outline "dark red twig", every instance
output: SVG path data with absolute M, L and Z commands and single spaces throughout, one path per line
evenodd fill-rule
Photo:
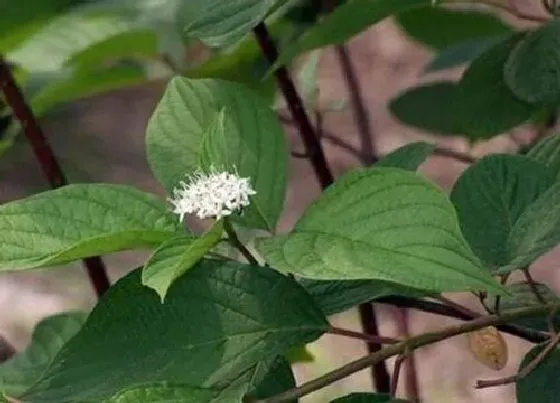
M 303 141 L 306 153 L 309 157 L 316 175 L 322 187 L 326 188 L 335 180 L 326 159 L 323 149 L 309 118 L 304 108 L 303 103 L 287 70 L 285 67 L 281 67 L 275 71 L 276 81 L 286 100 L 287 105 L 299 130 L 300 135 Z M 278 56 L 278 52 L 274 43 L 268 32 L 265 24 L 261 22 L 253 30 L 258 43 L 263 54 L 271 66 L 273 65 Z
M 67 184 L 66 178 L 48 142 L 31 109 L 26 102 L 24 97 L 15 80 L 9 67 L 2 56 L 0 54 L 0 88 L 4 96 L 5 101 L 21 124 L 25 136 L 31 147 L 36 158 L 40 165 L 43 172 L 52 188 L 55 189 Z M 110 286 L 110 282 L 106 270 L 104 263 L 100 257 L 91 257 L 83 260 L 84 265 L 98 297 L 102 295 Z

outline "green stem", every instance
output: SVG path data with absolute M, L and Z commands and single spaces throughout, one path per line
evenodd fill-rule
M 379 351 L 354 361 L 300 386 L 272 397 L 258 400 L 248 400 L 252 403 L 281 403 L 295 400 L 349 376 L 354 373 L 370 367 L 393 356 L 409 353 L 421 347 L 447 339 L 454 336 L 474 331 L 489 326 L 493 326 L 513 321 L 521 318 L 541 315 L 558 308 L 560 304 L 550 304 L 525 308 L 521 308 L 507 311 L 500 315 L 490 315 L 477 318 L 469 322 L 449 327 L 439 331 L 422 334 L 399 343 L 388 346 Z
M 242 243 L 239 239 L 229 219 L 223 218 L 224 229 L 228 236 L 228 240 L 233 247 L 240 251 L 240 252 L 247 260 L 250 263 L 258 266 L 259 264 L 257 260 L 251 253 Z

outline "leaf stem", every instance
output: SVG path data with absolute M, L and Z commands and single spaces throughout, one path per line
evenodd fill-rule
M 67 184 L 67 180 L 55 155 L 30 107 L 27 103 L 22 92 L 18 86 L 14 77 L 8 65 L 0 53 L 0 89 L 4 96 L 5 102 L 11 109 L 15 117 L 19 120 L 26 138 L 29 143 L 38 162 L 51 187 L 55 189 Z M 105 265 L 102 259 L 96 256 L 82 259 L 89 277 L 98 297 L 104 294 L 110 288 L 110 283 Z
M 330 334 L 344 336 L 357 339 L 371 343 L 374 343 L 379 345 L 384 344 L 395 344 L 401 342 L 401 340 L 395 338 L 385 337 L 384 336 L 367 334 L 337 327 L 331 325 L 326 332 Z
M 251 403 L 282 403 L 297 399 L 323 388 L 352 374 L 360 371 L 396 355 L 402 355 L 413 351 L 421 347 L 428 345 L 462 334 L 470 332 L 489 326 L 494 326 L 518 319 L 542 314 L 560 305 L 560 304 L 551 304 L 549 305 L 515 309 L 507 311 L 500 315 L 490 315 L 477 318 L 469 322 L 451 326 L 439 331 L 426 333 L 416 336 L 402 342 L 388 346 L 379 351 L 349 363 L 320 377 L 305 383 L 298 387 L 269 398 L 257 400 Z
M 530 374 L 546 357 L 560 342 L 560 333 L 557 333 L 549 342 L 545 348 L 532 360 L 516 374 L 511 376 L 492 380 L 477 380 L 475 386 L 478 389 L 502 386 L 511 383 L 516 382 Z
M 245 258 L 249 263 L 254 265 L 259 266 L 259 264 L 257 260 L 251 253 L 243 244 L 239 239 L 229 219 L 227 218 L 223 218 L 224 229 L 228 236 L 228 239 L 231 245 L 239 251 Z
M 526 280 L 530 287 L 532 292 L 537 300 L 540 304 L 546 305 L 547 303 L 545 299 L 538 289 L 537 285 L 532 276 L 529 270 L 529 268 L 523 268 L 522 271 L 524 275 Z

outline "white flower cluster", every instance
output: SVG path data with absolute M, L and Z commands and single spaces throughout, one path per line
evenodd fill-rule
M 182 223 L 185 214 L 195 214 L 199 219 L 210 218 L 214 218 L 219 219 L 241 209 L 241 208 L 250 204 L 249 200 L 249 196 L 256 194 L 251 185 L 249 179 L 240 177 L 237 173 L 233 174 L 226 172 L 217 172 L 212 168 L 208 174 L 200 171 L 188 176 L 188 182 L 180 182 L 180 188 L 173 189 L 173 198 L 168 199 L 174 206 L 173 212 L 179 215 Z

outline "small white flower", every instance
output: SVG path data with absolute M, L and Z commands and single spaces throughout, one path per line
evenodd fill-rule
M 198 171 L 188 177 L 188 182 L 180 181 L 180 187 L 173 190 L 173 197 L 168 200 L 175 206 L 173 212 L 179 215 L 181 223 L 186 214 L 195 214 L 199 219 L 210 218 L 214 218 L 219 219 L 235 212 L 250 204 L 249 196 L 256 194 L 250 183 L 250 178 L 242 178 L 237 173 L 217 172 L 212 167 L 209 173 Z

